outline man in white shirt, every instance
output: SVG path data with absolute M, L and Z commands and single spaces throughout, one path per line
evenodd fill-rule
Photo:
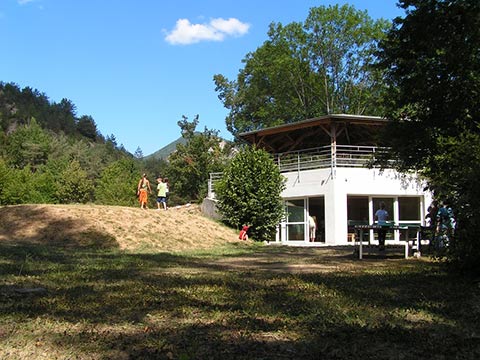
M 385 209 L 385 204 L 386 203 L 382 202 L 380 204 L 380 208 L 376 211 L 375 215 L 375 219 L 378 225 L 383 226 L 381 225 L 386 225 L 386 223 L 388 219 L 388 213 Z M 386 228 L 381 228 L 377 230 L 379 231 L 378 232 L 379 250 L 382 251 L 385 249 L 385 241 L 387 230 Z

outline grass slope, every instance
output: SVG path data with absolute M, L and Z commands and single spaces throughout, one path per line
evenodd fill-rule
M 180 251 L 214 247 L 237 240 L 237 232 L 231 229 L 203 216 L 200 211 L 198 206 L 194 205 L 187 207 L 171 208 L 167 211 L 147 210 L 142 210 L 138 208 L 90 205 L 20 205 L 0 207 L 0 242 L 47 244 L 54 244 L 73 247 L 86 246 L 94 246 L 104 248 L 115 248 L 134 251 L 149 249 L 155 251 Z

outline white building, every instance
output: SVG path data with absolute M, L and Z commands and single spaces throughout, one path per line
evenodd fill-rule
M 352 242 L 354 238 L 354 224 L 373 224 L 374 214 L 380 203 L 384 201 L 391 220 L 398 224 L 417 224 L 424 225 L 426 210 L 431 200 L 431 195 L 423 190 L 424 186 L 414 177 L 407 177 L 391 169 L 383 170 L 368 166 L 380 150 L 375 140 L 380 128 L 388 121 L 380 117 L 348 115 L 324 116 L 295 123 L 239 134 L 241 139 L 265 149 L 273 155 L 287 181 L 282 196 L 285 200 L 286 218 L 279 226 L 276 241 L 289 245 L 313 246 L 318 245 L 344 245 Z M 308 215 L 314 216 L 318 225 L 314 242 L 309 240 Z M 405 236 L 404 232 L 398 231 L 388 235 L 387 242 L 395 243 Z M 370 239 L 373 243 L 376 235 L 370 230 Z

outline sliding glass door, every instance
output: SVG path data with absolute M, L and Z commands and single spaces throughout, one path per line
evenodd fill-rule
M 286 208 L 286 229 L 287 241 L 305 241 L 305 223 L 306 219 L 305 208 L 305 199 L 296 199 L 294 200 L 288 200 L 285 202 Z

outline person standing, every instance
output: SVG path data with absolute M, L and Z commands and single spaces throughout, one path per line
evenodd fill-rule
M 317 224 L 315 216 L 310 215 L 308 216 L 309 228 L 309 232 L 310 242 L 314 242 L 316 237 Z
M 161 210 L 161 204 L 163 205 L 163 209 L 167 211 L 166 200 L 166 196 L 167 188 L 166 183 L 161 179 L 163 178 L 159 177 L 157 179 L 157 210 Z
M 166 176 L 163 180 L 164 184 L 165 182 L 166 188 L 166 200 L 165 202 L 167 210 L 168 208 L 168 203 L 170 191 L 169 190 L 169 181 L 167 177 Z
M 441 205 L 437 212 L 436 221 L 436 231 L 435 248 L 442 248 L 448 246 L 451 236 L 452 236 L 456 226 L 455 218 L 452 209 L 447 201 L 443 201 Z
M 138 184 L 137 189 L 137 196 L 139 197 L 140 207 L 140 208 L 144 209 L 148 209 L 147 203 L 148 201 L 148 193 L 152 193 L 149 180 L 147 179 L 147 175 L 144 173 Z
M 385 209 L 385 204 L 383 201 L 380 203 L 380 207 L 375 213 L 375 219 L 377 223 L 380 227 L 377 232 L 378 232 L 379 250 L 381 251 L 385 250 L 385 244 L 386 234 L 387 232 L 386 225 L 388 218 L 388 213 Z
M 435 230 L 436 228 L 437 215 L 439 207 L 438 206 L 438 202 L 434 199 L 429 207 L 428 206 L 426 218 L 427 225 L 430 229 Z

